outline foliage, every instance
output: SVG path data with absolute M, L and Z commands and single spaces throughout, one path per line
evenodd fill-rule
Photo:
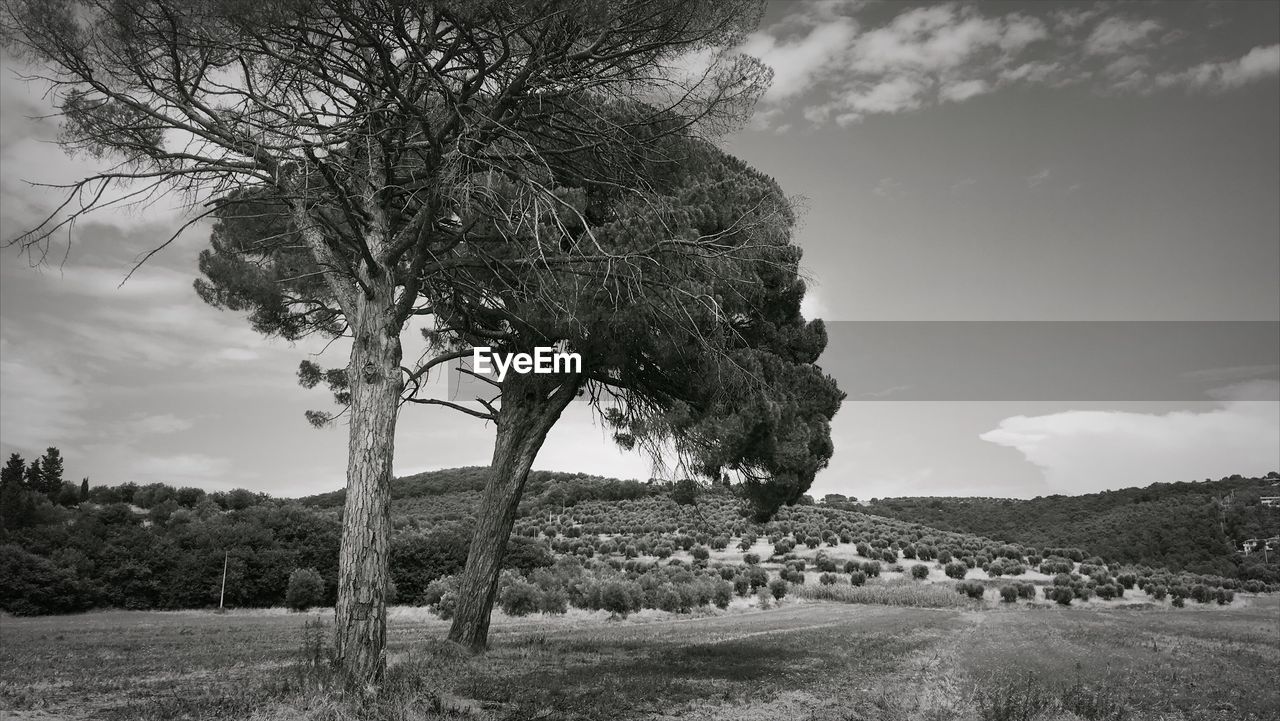
M 1244 579 L 1254 578 L 1273 583 L 1280 581 L 1280 565 L 1239 553 L 1241 541 L 1280 535 L 1280 515 L 1262 506 L 1259 497 L 1273 494 L 1280 474 L 1250 479 L 1236 475 L 1215 481 L 1163 483 L 1078 496 L 1050 496 L 1027 500 L 988 498 L 889 498 L 875 500 L 861 509 L 867 512 L 943 529 L 977 534 L 1040 547 L 1075 547 L 1118 564 L 1143 565 Z
M 290 609 L 301 612 L 319 604 L 324 596 L 324 582 L 318 571 L 313 568 L 295 569 L 289 576 L 285 602 Z

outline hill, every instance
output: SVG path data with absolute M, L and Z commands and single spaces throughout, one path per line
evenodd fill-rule
M 1114 562 L 1162 567 L 1178 571 L 1242 578 L 1260 577 L 1262 554 L 1242 555 L 1240 546 L 1246 539 L 1280 536 L 1280 508 L 1263 506 L 1260 497 L 1280 496 L 1280 473 L 1256 479 L 1236 475 L 1215 481 L 1163 483 L 1078 496 L 1055 495 L 1028 500 L 997 498 L 888 498 L 875 500 L 861 508 L 870 514 L 928 525 L 942 530 L 983 535 L 1021 544 L 1075 546 Z

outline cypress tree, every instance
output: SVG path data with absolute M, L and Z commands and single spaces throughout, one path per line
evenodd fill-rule
M 87 501 L 89 497 L 90 488 L 89 483 L 89 477 L 84 477 L 80 487 L 80 502 Z
M 49 447 L 41 460 L 41 476 L 42 482 L 41 487 L 43 491 L 55 503 L 62 489 L 64 464 L 60 451 L 55 447 Z
M 26 490 L 40 493 L 44 493 L 43 480 L 44 476 L 41 467 L 41 459 L 38 458 L 33 460 L 26 470 L 25 474 L 24 483 Z
M 19 454 L 13 452 L 2 469 L 0 469 L 0 485 L 6 486 L 13 484 L 21 487 L 23 480 L 25 469 L 25 462 Z

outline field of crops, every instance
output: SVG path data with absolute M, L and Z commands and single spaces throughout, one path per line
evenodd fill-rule
M 360 708 L 339 699 L 309 662 L 323 657 L 327 630 L 303 625 L 328 622 L 328 613 L 244 612 L 100 612 L 72 616 L 0 619 L 0 706 L 7 719 L 256 719 L 260 721 L 292 719 L 685 719 L 932 720 L 991 719 L 1270 719 L 1280 717 L 1280 692 L 1272 681 L 1280 662 L 1280 609 L 1274 596 L 1247 595 L 1226 607 L 1078 606 L 980 604 L 972 607 L 938 609 L 791 599 L 763 612 L 738 599 L 727 611 L 696 615 L 643 611 L 621 622 L 600 611 L 515 619 L 496 615 L 490 653 L 467 658 L 443 642 L 448 625 L 418 607 L 392 609 L 390 625 L 390 684 L 379 699 Z

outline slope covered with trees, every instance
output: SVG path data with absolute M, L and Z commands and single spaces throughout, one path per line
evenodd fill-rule
M 958 532 L 978 534 L 1024 544 L 1075 546 L 1116 562 L 1164 567 L 1172 570 L 1250 578 L 1260 572 L 1253 568 L 1264 562 L 1264 553 L 1241 554 L 1244 540 L 1280 536 L 1280 508 L 1263 506 L 1259 498 L 1280 495 L 1280 474 L 1274 472 L 1262 478 L 1248 478 L 1237 475 L 1215 481 L 1163 483 L 1078 496 L 1057 495 L 1026 500 L 999 498 L 887 498 L 874 500 L 862 508 L 865 512 Z

